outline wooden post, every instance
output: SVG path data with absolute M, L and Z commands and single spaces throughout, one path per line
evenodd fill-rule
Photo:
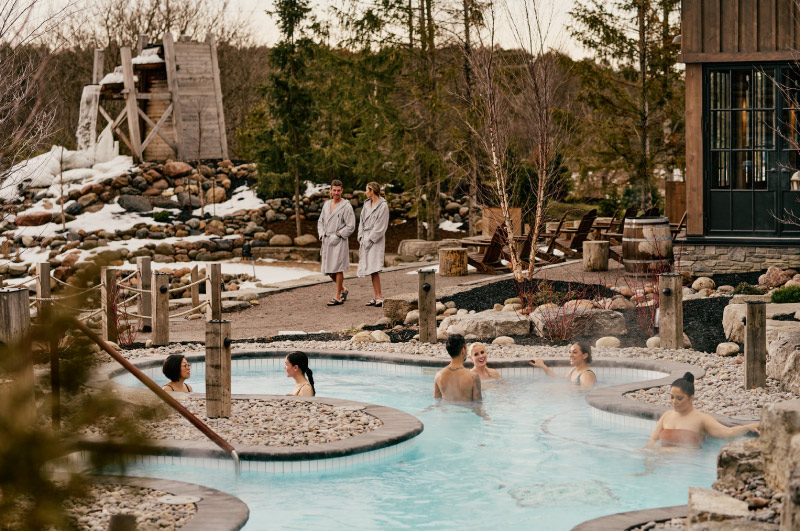
M 0 290 L 0 344 L 8 347 L 3 354 L 7 356 L 15 356 L 9 365 L 10 371 L 13 375 L 13 385 L 10 389 L 14 399 L 19 401 L 20 407 L 25 409 L 25 416 L 32 419 L 35 413 L 33 358 L 30 346 L 30 323 L 29 297 L 28 288 L 5 288 Z M 5 398 L 0 397 L 5 402 Z
M 438 250 L 439 260 L 439 274 L 442 276 L 465 276 L 468 274 L 467 259 L 467 248 L 441 248 Z
M 177 156 L 177 160 L 186 160 L 186 151 L 184 141 L 184 132 L 182 108 L 178 90 L 177 69 L 174 41 L 171 32 L 167 32 L 163 37 L 164 55 L 167 77 L 168 88 L 171 94 L 173 107 L 173 126 L 176 142 L 178 149 Z
M 139 330 L 145 332 L 150 332 L 152 329 L 152 296 L 150 295 L 152 275 L 151 268 L 151 258 L 146 256 L 141 256 L 136 259 L 138 274 L 138 288 L 142 290 L 148 290 L 148 293 L 140 293 L 138 298 L 137 313 L 148 317 L 140 318 L 139 325 Z
M 50 262 L 41 262 L 37 264 L 37 277 L 36 288 L 37 298 L 42 299 L 51 298 Z M 43 316 L 48 313 L 52 306 L 52 304 L 48 301 L 38 301 L 38 316 L 41 322 Z
M 191 297 L 191 305 L 193 308 L 197 307 L 200 303 L 200 299 L 199 284 L 195 284 L 199 279 L 199 269 L 196 264 L 191 271 L 191 283 L 193 284 L 190 289 Z M 202 313 L 200 309 L 192 313 Z
M 748 301 L 746 308 L 745 337 L 744 350 L 745 374 L 744 389 L 752 389 L 756 387 L 765 387 L 766 383 L 766 304 L 762 302 L 756 302 Z
M 680 274 L 671 273 L 659 275 L 659 328 L 660 344 L 662 348 L 676 349 L 683 347 L 683 322 L 682 299 L 682 278 Z
M 153 329 L 152 336 L 152 342 L 153 346 L 161 346 L 169 344 L 169 273 L 157 273 L 152 274 L 151 294 L 152 292 L 152 325 Z
M 92 84 L 98 85 L 104 76 L 104 57 L 105 49 L 94 49 L 93 67 L 92 80 Z
M 117 269 L 109 267 L 101 267 L 101 306 L 103 310 L 101 313 L 102 329 L 102 337 L 104 341 L 118 342 L 118 333 L 116 316 L 117 312 L 116 303 L 116 291 Z
M 588 240 L 583 242 L 583 265 L 584 271 L 608 271 L 609 251 L 609 242 L 598 240 Z
M 141 55 L 143 50 L 147 45 L 148 43 L 148 39 L 147 35 L 139 35 L 137 41 L 137 46 L 136 48 L 137 52 L 137 56 Z
M 227 417 L 231 416 L 231 325 L 230 321 L 213 320 L 207 322 L 205 343 L 206 351 L 206 413 L 209 418 Z
M 218 63 L 218 57 L 216 43 L 213 35 L 209 34 L 206 38 L 206 42 L 210 47 L 212 74 L 214 82 L 215 92 L 216 114 L 217 114 L 219 131 L 220 145 L 223 160 L 228 158 L 227 141 L 227 136 L 225 127 L 224 110 L 222 97 L 222 93 L 220 77 L 220 71 Z M 201 158 L 201 154 L 198 151 L 198 158 Z
M 419 285 L 418 303 L 419 315 L 420 341 L 426 343 L 437 343 L 436 317 L 436 302 L 435 279 L 435 271 L 431 269 L 426 270 L 418 269 Z
M 209 302 L 206 311 L 208 321 L 221 320 L 222 308 L 221 294 L 222 292 L 222 283 L 221 264 L 217 263 L 212 263 L 207 265 L 206 296 Z
M 142 161 L 141 137 L 139 123 L 138 103 L 136 95 L 136 90 L 131 59 L 131 49 L 123 46 L 120 50 L 124 89 L 124 94 L 126 101 L 126 112 L 132 150 L 134 159 L 138 161 Z

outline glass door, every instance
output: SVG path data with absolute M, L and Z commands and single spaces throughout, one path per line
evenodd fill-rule
M 778 176 L 780 193 L 780 220 L 793 220 L 800 224 L 800 68 L 797 64 L 782 68 L 782 81 L 778 88 L 782 107 L 780 128 L 781 132 L 779 140 L 781 149 L 778 163 L 775 167 L 775 172 Z M 800 226 L 794 223 L 780 223 L 779 230 L 782 235 L 796 237 L 800 236 Z M 792 190 L 792 182 L 798 190 Z

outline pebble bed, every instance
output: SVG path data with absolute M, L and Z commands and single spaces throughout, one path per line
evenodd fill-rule
M 182 528 L 197 514 L 197 508 L 195 504 L 172 505 L 158 502 L 159 498 L 169 494 L 158 490 L 122 485 L 91 485 L 87 497 L 67 500 L 64 507 L 67 514 L 76 521 L 78 528 L 94 531 L 104 531 L 108 529 L 111 516 L 118 514 L 131 514 L 136 516 L 136 529 L 159 529 L 167 531 Z

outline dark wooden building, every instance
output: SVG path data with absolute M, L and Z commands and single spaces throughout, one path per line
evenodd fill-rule
M 686 156 L 687 233 L 682 264 L 696 272 L 760 270 L 769 265 L 800 266 L 800 226 L 780 222 L 790 211 L 800 216 L 800 190 L 792 190 L 792 178 L 800 169 L 800 54 L 800 0 L 682 0 L 681 60 L 686 66 Z M 800 189 L 800 173 L 796 174 L 795 187 Z

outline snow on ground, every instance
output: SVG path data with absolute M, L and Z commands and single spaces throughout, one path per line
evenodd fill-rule
M 304 277 L 318 274 L 318 272 L 300 268 L 258 265 L 253 266 L 251 262 L 235 259 L 236 260 L 219 262 L 222 266 L 222 274 L 229 274 L 233 275 L 242 274 L 254 275 L 258 282 L 270 284 L 299 279 Z M 197 264 L 199 270 L 204 269 L 212 262 L 184 262 L 168 263 L 152 262 L 151 267 L 153 271 L 167 268 L 175 270 L 187 267 L 191 269 Z M 244 282 L 239 289 L 256 288 L 255 282 Z M 127 266 L 133 271 L 133 265 Z
M 230 215 L 237 211 L 242 209 L 251 210 L 258 209 L 264 206 L 266 203 L 257 197 L 255 191 L 251 189 L 246 185 L 242 185 L 234 190 L 230 199 L 220 203 L 205 205 L 204 209 L 198 208 L 193 211 L 193 215 L 200 216 L 201 210 L 214 216 L 223 216 Z
M 122 231 L 128 230 L 137 224 L 144 222 L 150 225 L 158 225 L 151 216 L 143 216 L 138 213 L 127 212 L 122 207 L 115 203 L 104 204 L 102 209 L 96 212 L 83 213 L 74 220 L 66 223 L 66 228 L 78 230 L 82 229 L 91 231 L 102 229 L 109 232 Z M 18 227 L 14 232 L 14 237 L 26 235 L 34 237 L 53 237 L 62 229 L 62 224 L 50 222 L 44 225 L 28 227 L 29 226 Z M 161 240 L 152 240 L 156 243 Z
M 465 232 L 465 229 L 462 229 L 463 223 L 456 223 L 448 220 L 444 220 L 439 223 L 439 229 L 451 232 Z M 423 226 L 427 229 L 427 222 L 423 222 Z
M 409 271 L 407 274 L 409 275 L 416 274 L 421 270 L 426 271 L 433 271 L 439 274 L 439 264 L 428 266 L 424 266 L 416 270 Z M 476 268 L 468 264 L 468 271 L 476 271 Z
M 309 198 L 315 194 L 327 192 L 330 188 L 330 185 L 325 183 L 313 183 L 310 181 L 305 181 L 306 191 L 305 189 L 304 196 Z

